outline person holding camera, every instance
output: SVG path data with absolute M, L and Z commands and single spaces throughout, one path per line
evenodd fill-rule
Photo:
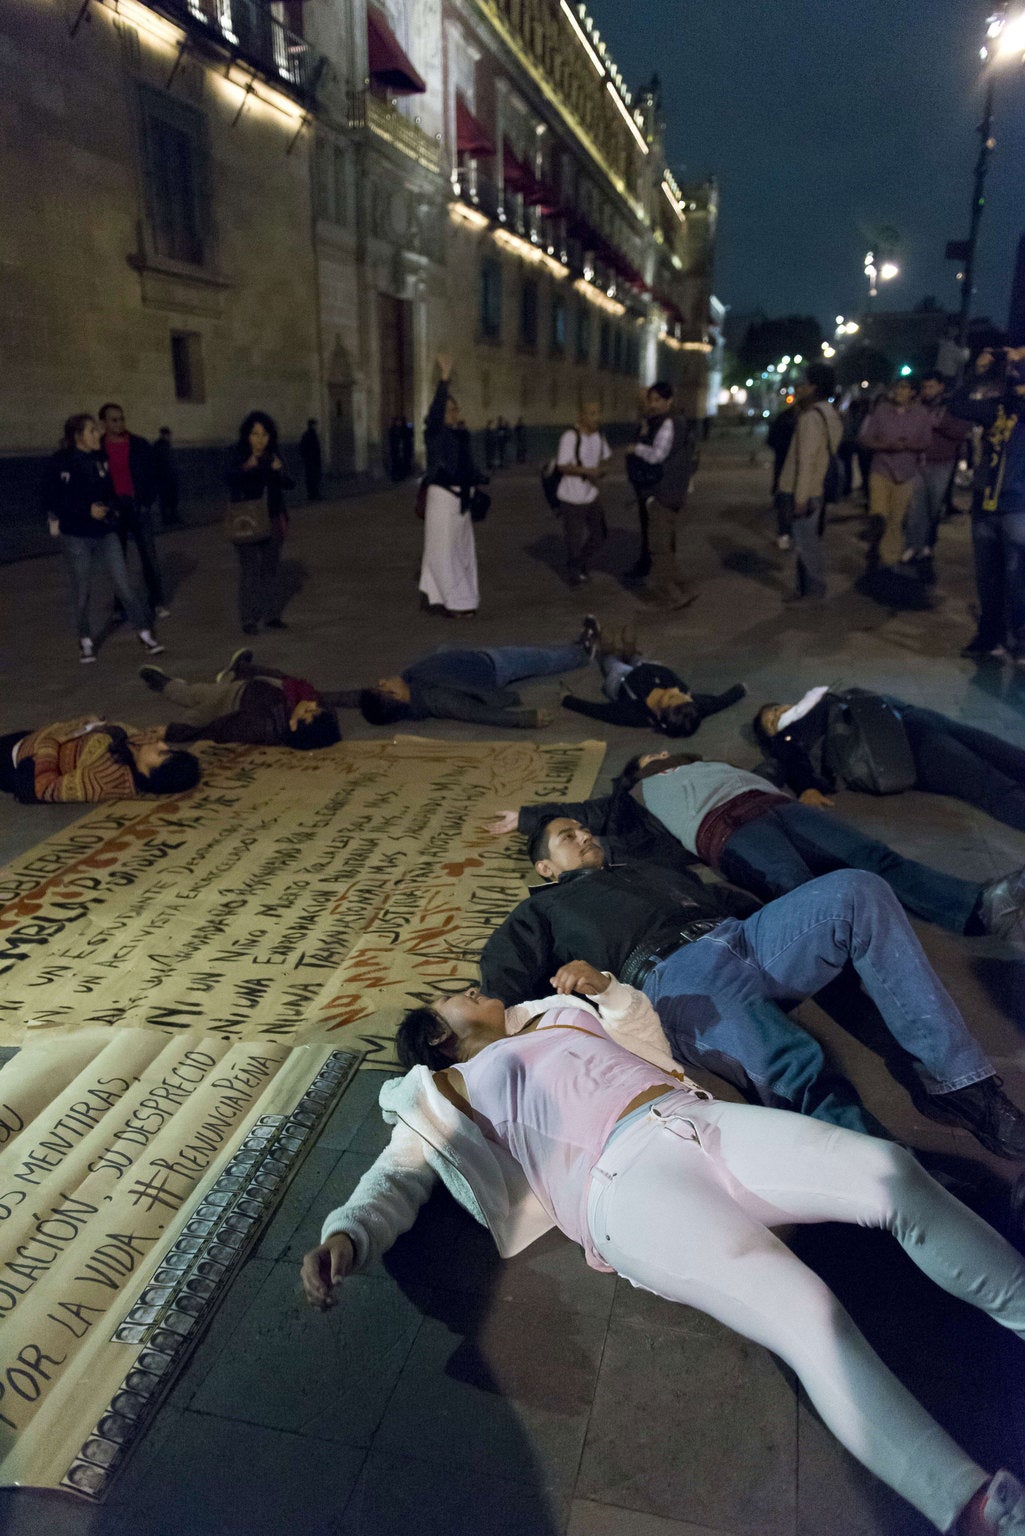
M 81 412 L 66 419 L 60 448 L 49 463 L 43 489 L 43 505 L 52 535 L 61 538 L 71 576 L 75 619 L 79 640 L 79 660 L 85 664 L 96 662 L 96 649 L 92 634 L 90 605 L 94 573 L 98 565 L 106 571 L 118 599 L 149 655 L 159 654 L 163 649 L 152 633 L 145 607 L 132 587 L 117 530 L 116 500 L 95 417 Z
M 972 534 L 979 607 L 978 631 L 960 653 L 965 658 L 1007 660 L 1025 668 L 1025 347 L 982 350 L 975 363 L 975 380 L 966 382 L 951 400 L 950 409 L 954 416 L 983 426 L 983 460 L 972 510 Z

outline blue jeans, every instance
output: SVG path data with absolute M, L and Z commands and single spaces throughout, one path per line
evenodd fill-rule
M 965 933 L 978 902 L 982 886 L 941 872 L 907 858 L 829 813 L 797 803 L 777 806 L 738 829 L 727 839 L 720 866 L 726 879 L 768 901 L 833 870 L 845 868 L 865 870 L 882 877 L 906 909 L 955 933 Z
M 1025 832 L 1025 750 L 988 733 L 923 707 L 907 705 L 897 698 L 886 699 L 899 713 L 911 746 L 917 777 L 915 788 L 960 799 L 1003 823 Z
M 924 463 L 915 482 L 905 524 L 905 546 L 907 550 L 918 552 L 935 547 L 939 527 L 955 467 L 953 462 Z
M 479 653 L 489 659 L 494 669 L 494 686 L 503 687 L 526 678 L 557 675 L 565 671 L 576 670 L 589 664 L 590 658 L 583 645 L 574 643 L 548 647 L 504 647 L 484 649 Z
M 980 642 L 988 648 L 1007 644 L 1016 656 L 1025 657 L 1025 512 L 996 512 L 976 512 L 971 520 L 976 579 L 980 608 L 978 635 Z
M 118 536 L 112 530 L 97 538 L 62 535 L 62 541 L 71 574 L 74 614 L 79 638 L 91 638 L 90 601 L 94 569 L 99 567 L 105 570 L 130 623 L 138 630 L 145 629 L 149 622 L 145 607 L 132 587 Z
M 771 1107 L 788 1109 L 876 1135 L 880 1129 L 845 1081 L 829 1073 L 819 1044 L 783 1011 L 783 1006 L 818 993 L 851 962 L 897 1043 L 912 1057 L 927 1093 L 947 1093 L 993 1075 L 992 1066 L 929 965 L 905 915 L 884 881 L 862 871 L 837 871 L 780 898 L 745 920 L 727 919 L 709 935 L 679 949 L 655 967 L 643 984 L 677 1060 L 718 1073 Z

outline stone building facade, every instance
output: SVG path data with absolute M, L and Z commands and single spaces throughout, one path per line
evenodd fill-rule
M 639 382 L 668 376 L 678 384 L 687 414 L 704 417 L 716 341 L 711 284 L 716 212 L 714 184 L 679 186 L 665 162 L 657 89 L 631 96 L 582 7 L 563 0 L 121 0 L 8 0 L 0 17 L 0 260 L 8 304 L 0 417 L 0 524 L 26 506 L 31 480 L 66 415 L 117 398 L 134 429 L 150 436 L 169 424 L 192 483 L 215 485 L 220 457 L 246 411 L 258 405 L 276 415 L 287 444 L 313 415 L 320 420 L 329 467 L 339 475 L 382 472 L 389 425 L 397 417 L 420 422 L 431 394 L 436 351 L 453 353 L 460 405 L 474 430 L 495 417 L 524 421 L 536 444 L 593 398 L 611 423 L 635 419 Z

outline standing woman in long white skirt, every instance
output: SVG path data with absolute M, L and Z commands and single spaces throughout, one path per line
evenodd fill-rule
M 427 462 L 423 557 L 418 585 L 429 608 L 441 608 L 447 617 L 459 619 L 474 618 L 479 602 L 477 565 L 473 523 L 468 507 L 473 490 L 484 478 L 473 462 L 468 429 L 459 426 L 459 405 L 448 389 L 453 360 L 444 354 L 438 354 L 439 382 L 424 423 Z

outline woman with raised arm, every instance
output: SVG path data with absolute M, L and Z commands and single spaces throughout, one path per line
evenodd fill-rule
M 428 608 L 442 611 L 447 618 L 470 619 L 475 616 L 479 603 L 476 550 L 470 504 L 475 488 L 485 480 L 473 462 L 469 431 L 460 424 L 460 407 L 450 390 L 452 359 L 445 354 L 438 354 L 439 381 L 424 423 L 425 446 L 427 459 L 423 552 L 419 584 L 422 599 Z
M 905 1148 L 784 1111 L 715 1100 L 681 1075 L 669 1055 L 656 1017 L 643 995 L 578 960 L 553 976 L 554 997 L 509 1008 L 473 989 L 407 1013 L 397 1041 L 407 1076 L 384 1085 L 380 1103 L 393 1137 L 344 1206 L 327 1216 L 320 1244 L 303 1259 L 302 1282 L 313 1307 L 328 1307 L 336 1284 L 372 1263 L 410 1226 L 438 1179 L 491 1233 L 504 1257 L 517 1252 L 554 1225 L 583 1247 L 588 1264 L 672 1300 L 699 1308 L 781 1356 L 798 1375 L 820 1415 L 849 1451 L 945 1532 L 965 1536 L 1025 1536 L 1025 1490 L 1008 1471 L 991 1477 L 953 1442 L 880 1361 L 828 1288 L 772 1232 L 776 1225 L 837 1220 L 891 1231 L 916 1265 L 945 1288 L 1025 1339 L 1025 1269 L 1019 1256 L 996 1232 L 932 1180 Z

